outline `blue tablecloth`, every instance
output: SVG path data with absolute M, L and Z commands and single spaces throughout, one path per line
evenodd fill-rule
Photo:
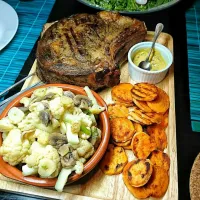
M 24 64 L 40 34 L 42 30 L 43 26 L 46 22 L 54 4 L 56 0 L 31 0 L 27 1 L 11 0 L 5 0 L 6 4 L 7 3 L 15 9 L 18 15 L 19 20 L 19 24 L 18 29 L 14 37 L 10 43 L 0 52 L 0 91 L 4 90 L 13 84 L 18 76 Z
M 192 130 L 196 132 L 200 132 L 200 1 L 196 0 L 192 7 L 186 12 L 186 18 L 187 38 L 188 58 L 189 83 L 190 101 L 190 107 Z

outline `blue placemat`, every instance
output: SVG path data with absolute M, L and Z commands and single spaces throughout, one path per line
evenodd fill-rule
M 188 61 L 189 81 L 190 101 L 190 110 L 191 116 L 192 130 L 196 132 L 200 132 L 200 1 L 196 0 L 191 8 L 187 10 L 186 15 L 187 40 L 188 52 Z
M 19 21 L 19 26 L 16 34 L 13 39 L 0 53 L 0 91 L 4 90 L 13 84 L 18 76 L 24 64 L 41 32 L 44 24 L 45 24 L 56 0 L 31 0 L 27 1 L 13 0 L 5 0 L 5 2 L 12 6 L 16 11 L 18 15 Z

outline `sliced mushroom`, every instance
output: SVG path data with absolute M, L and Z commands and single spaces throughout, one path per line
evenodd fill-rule
M 65 91 L 63 92 L 64 96 L 66 96 L 72 99 L 76 96 L 75 95 L 73 92 L 69 91 Z
M 79 160 L 79 156 L 77 150 L 74 150 L 72 153 L 75 160 Z
M 73 152 L 69 152 L 68 154 L 62 157 L 61 156 L 61 161 L 62 167 L 68 167 L 66 168 L 73 167 L 76 163 L 76 161 L 74 157 L 73 156 Z
M 84 110 L 89 109 L 89 107 L 87 102 L 84 98 L 83 100 L 82 98 L 81 103 L 79 106 L 81 109 L 86 109 Z
M 60 133 L 54 132 L 56 133 L 52 133 L 49 138 L 49 144 L 56 148 L 57 149 L 59 149 L 62 145 L 67 144 L 67 139 L 66 135 L 64 135 Z
M 41 112 L 40 110 L 39 117 L 44 125 L 47 126 L 48 126 L 49 122 L 51 121 L 52 117 L 50 113 L 50 111 L 46 110 L 42 110 Z
M 65 156 L 68 152 L 69 154 L 70 149 L 68 144 L 66 144 L 62 145 L 58 150 L 58 152 L 61 156 Z
M 43 100 L 43 97 L 35 96 L 31 96 L 31 99 L 30 104 L 37 102 L 41 102 L 39 101 Z
M 92 104 L 91 100 L 86 96 L 82 95 L 76 95 L 74 98 L 74 102 L 75 106 L 80 106 L 81 105 L 81 101 L 84 100 L 87 104 L 89 106 L 93 105 Z
M 43 100 L 51 100 L 55 94 L 55 93 L 50 92 L 48 93 L 44 96 Z
M 40 102 L 44 105 L 45 109 L 49 109 L 49 104 L 47 100 L 43 100 Z

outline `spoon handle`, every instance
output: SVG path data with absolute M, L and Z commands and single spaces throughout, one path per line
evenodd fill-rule
M 158 37 L 162 31 L 164 27 L 165 26 L 161 23 L 159 23 L 156 25 L 154 37 L 152 43 L 152 45 L 148 55 L 146 59 L 146 61 L 148 61 L 152 51 L 155 45 L 155 43 Z

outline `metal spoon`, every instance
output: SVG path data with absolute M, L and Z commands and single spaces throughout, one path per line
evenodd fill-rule
M 149 58 L 154 47 L 155 43 L 157 39 L 164 27 L 165 26 L 161 23 L 159 23 L 156 25 L 155 32 L 151 48 L 150 49 L 149 53 L 146 59 L 144 60 L 146 61 L 141 61 L 138 66 L 139 67 L 146 70 L 150 70 L 151 69 L 151 65 L 149 61 Z

